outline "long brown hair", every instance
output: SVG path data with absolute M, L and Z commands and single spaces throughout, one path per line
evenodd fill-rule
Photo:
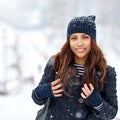
M 63 84 L 63 88 L 65 92 L 66 93 L 67 93 L 66 88 L 67 88 L 69 92 L 70 87 L 74 82 L 75 75 L 77 74 L 77 70 L 73 65 L 72 63 L 74 63 L 74 54 L 71 49 L 70 47 L 69 40 L 67 40 L 65 44 L 63 46 L 60 52 L 55 55 L 54 58 L 55 59 L 54 66 L 55 69 L 58 73 L 58 78 L 60 78 Z M 104 79 L 106 74 L 106 61 L 103 54 L 101 50 L 98 46 L 94 41 L 95 40 L 91 40 L 91 49 L 88 56 L 86 61 L 85 64 L 85 71 L 84 75 L 82 79 L 82 83 L 88 83 L 86 84 L 92 83 L 96 88 L 96 82 L 95 78 L 96 74 L 96 70 L 99 70 L 101 73 L 101 75 L 99 79 L 99 91 L 101 91 L 103 87 L 104 83 Z

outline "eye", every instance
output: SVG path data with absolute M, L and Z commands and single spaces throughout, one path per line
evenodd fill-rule
M 91 38 L 87 35 L 83 36 L 83 39 L 87 39 Z
M 70 39 L 72 40 L 76 40 L 78 38 L 76 37 L 71 37 Z

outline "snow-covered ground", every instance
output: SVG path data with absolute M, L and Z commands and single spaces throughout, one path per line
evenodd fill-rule
M 34 104 L 31 98 L 31 93 L 33 88 L 34 87 L 30 84 L 27 85 L 24 86 L 19 94 L 15 94 L 6 96 L 0 96 L 0 120 L 34 120 L 38 109 L 41 107 Z

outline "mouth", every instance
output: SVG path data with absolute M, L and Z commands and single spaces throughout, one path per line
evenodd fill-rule
M 80 53 L 84 52 L 85 50 L 85 48 L 76 48 L 76 51 Z

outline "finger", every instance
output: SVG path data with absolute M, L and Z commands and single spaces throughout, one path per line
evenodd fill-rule
M 53 86 L 61 82 L 60 79 L 58 79 L 54 81 L 52 83 Z
M 90 90 L 93 91 L 94 90 L 94 86 L 90 83 L 89 84 Z
M 61 81 L 62 80 L 58 79 L 52 82 L 52 86 L 53 86 L 61 82 Z
M 82 91 L 86 97 L 87 95 L 88 97 L 88 94 L 85 89 L 83 86 Z
M 54 89 L 53 94 L 57 94 L 63 92 L 63 89 L 58 89 L 60 90 L 55 90 Z
M 56 94 L 53 96 L 57 97 L 61 97 L 63 95 L 61 94 Z
M 87 93 L 89 94 L 90 92 L 90 90 L 87 84 L 84 84 L 84 87 Z
M 59 84 L 54 86 L 52 86 L 52 89 L 53 91 L 58 89 L 62 87 L 62 83 Z
M 83 99 L 88 98 L 83 94 L 85 93 L 81 92 L 81 95 Z
M 84 88 L 86 87 L 82 87 L 83 94 L 84 93 L 87 97 L 89 94 L 89 92 Z

